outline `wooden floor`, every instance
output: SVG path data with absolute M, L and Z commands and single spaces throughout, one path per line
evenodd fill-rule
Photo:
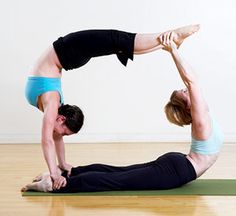
M 236 196 L 172 196 L 150 197 L 134 196 L 126 197 L 22 197 L 19 189 L 39 173 L 46 170 L 46 166 L 42 156 L 40 144 L 6 144 L 0 146 L 0 169 L 1 175 L 0 194 L 0 216 L 7 216 L 11 215 L 24 216 L 67 216 L 101 216 L 167 216 L 165 215 L 182 216 L 212 216 L 210 215 L 219 216 L 231 216 L 235 215 L 236 209 Z M 181 143 L 176 144 L 170 143 L 125 143 L 99 144 L 66 144 L 68 162 L 74 165 L 83 165 L 91 163 L 104 163 L 116 165 L 129 165 L 127 164 L 146 162 L 154 159 L 161 154 L 170 151 L 175 151 L 188 152 L 188 148 L 187 144 Z M 225 179 L 236 178 L 236 143 L 232 144 L 225 144 L 219 159 L 213 167 L 200 178 L 223 178 Z

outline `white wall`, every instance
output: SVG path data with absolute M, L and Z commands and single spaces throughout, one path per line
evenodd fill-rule
M 236 5 L 234 0 L 221 1 L 217 0 L 185 0 L 179 1 L 171 0 L 167 1 L 149 0 L 144 1 L 132 0 L 69 0 L 43 0 L 39 1 L 27 0 L 10 0 L 1 2 L 0 13 L 1 32 L 0 37 L 0 66 L 1 70 L 0 87 L 1 110 L 0 115 L 0 143 L 7 143 L 40 142 L 40 131 L 42 114 L 34 108 L 28 105 L 24 97 L 24 89 L 29 69 L 36 59 L 47 46 L 59 37 L 74 31 L 93 28 L 110 28 L 142 33 L 157 32 L 193 23 L 201 23 L 201 30 L 197 34 L 186 40 L 181 49 L 183 54 L 198 74 L 212 113 L 219 121 L 225 134 L 226 141 L 236 141 L 235 113 L 236 107 L 235 97 L 236 89 L 235 81 L 236 75 L 235 41 L 236 35 L 235 23 L 236 17 L 235 9 Z M 141 56 L 135 56 L 134 62 L 129 62 L 127 69 L 119 63 L 115 56 L 104 57 L 91 60 L 87 65 L 81 68 L 63 73 L 63 86 L 65 102 L 79 105 L 83 110 L 86 118 L 84 127 L 78 135 L 66 138 L 67 142 L 140 141 L 189 141 L 189 128 L 179 128 L 168 123 L 163 112 L 163 108 L 173 89 L 183 87 L 174 65 L 169 55 L 163 51 L 153 53 Z

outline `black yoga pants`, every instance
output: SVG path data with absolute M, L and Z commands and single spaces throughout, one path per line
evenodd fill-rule
M 156 160 L 146 163 L 122 167 L 119 167 L 101 164 L 94 164 L 86 166 L 79 166 L 72 169 L 70 177 L 66 177 L 66 172 L 64 175 L 67 181 L 67 185 L 59 189 L 52 192 L 57 193 L 89 192 L 117 190 L 153 190 L 168 189 L 178 187 L 191 181 L 196 179 L 196 173 L 191 163 L 183 153 L 171 152 L 163 155 Z
M 85 31 L 80 31 L 69 34 L 63 37 L 58 38 L 53 44 L 54 49 L 62 66 L 65 70 L 69 70 L 80 67 L 87 63 L 92 57 L 95 57 L 107 55 L 116 54 L 121 63 L 126 66 L 128 59 L 133 60 L 134 44 L 135 37 L 136 33 L 131 33 L 122 31 L 114 30 L 83 30 Z

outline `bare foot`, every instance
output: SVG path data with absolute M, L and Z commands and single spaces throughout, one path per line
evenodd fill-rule
M 42 173 L 35 177 L 32 182 L 36 182 L 40 181 L 43 177 L 49 174 L 49 172 L 45 172 L 43 173 Z
M 53 190 L 52 185 L 52 183 L 53 185 L 52 180 L 49 174 L 48 175 L 44 175 L 41 181 L 39 181 L 37 187 L 37 191 L 48 192 Z
M 198 31 L 200 29 L 200 25 L 187 25 L 189 26 L 184 26 L 173 30 L 174 34 L 174 41 L 176 44 L 179 49 L 180 44 L 181 45 L 185 38 L 186 38 Z
M 49 174 L 43 174 L 45 175 L 41 175 L 41 180 L 33 182 L 33 183 L 28 184 L 21 189 L 22 192 L 27 191 L 35 191 L 48 192 L 53 190 L 52 187 L 52 180 Z

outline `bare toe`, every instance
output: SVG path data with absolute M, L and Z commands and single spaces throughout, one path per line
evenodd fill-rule
M 38 191 L 47 192 L 54 190 L 52 188 L 52 180 L 49 174 L 48 175 L 44 175 L 41 181 L 37 182 L 37 186 L 36 190 Z
M 26 186 L 22 188 L 21 187 L 21 192 L 23 192 L 27 191 L 27 187 Z

